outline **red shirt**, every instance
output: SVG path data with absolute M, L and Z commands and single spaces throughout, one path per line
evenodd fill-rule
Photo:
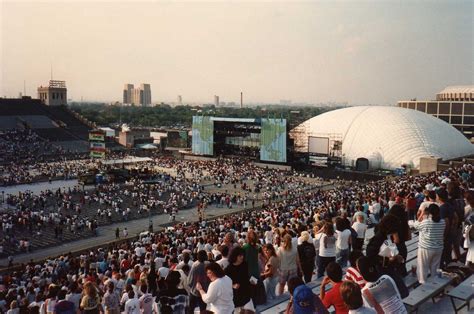
M 333 305 L 336 311 L 336 314 L 348 314 L 349 310 L 345 304 L 342 298 L 340 291 L 340 287 L 342 283 L 343 282 L 338 282 L 340 283 L 335 283 L 331 289 L 327 292 L 326 293 L 324 298 L 322 301 L 324 305 L 326 308 L 330 308 Z

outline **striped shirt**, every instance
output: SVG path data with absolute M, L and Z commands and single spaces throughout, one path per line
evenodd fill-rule
M 419 247 L 425 249 L 436 250 L 443 249 L 444 243 L 444 238 L 445 222 L 443 218 L 437 223 L 433 221 L 431 217 L 427 219 L 425 219 L 421 222 L 417 221 L 415 222 L 414 227 L 420 232 L 419 237 Z
M 354 267 L 349 267 L 346 272 L 345 280 L 353 281 L 354 282 L 359 285 L 360 288 L 362 289 L 365 285 L 367 283 L 356 268 Z

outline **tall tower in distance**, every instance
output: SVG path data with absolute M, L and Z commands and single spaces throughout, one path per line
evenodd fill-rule
M 142 92 L 143 98 L 142 97 L 140 104 L 144 106 L 147 106 L 151 105 L 152 101 L 151 100 L 151 89 L 150 84 L 148 84 L 142 83 L 140 86 L 140 91 Z
M 183 96 L 179 95 L 177 97 L 177 104 L 181 106 L 182 104 L 182 97 Z
M 214 95 L 214 104 L 216 107 L 219 106 L 219 96 L 218 95 Z
M 133 96 L 134 85 L 132 84 L 126 84 L 124 85 L 123 96 L 123 104 L 132 104 L 133 102 L 132 96 Z
M 123 92 L 123 104 L 129 104 L 147 106 L 152 104 L 151 95 L 151 89 L 150 84 L 142 83 L 138 88 L 134 88 L 134 84 L 125 84 Z

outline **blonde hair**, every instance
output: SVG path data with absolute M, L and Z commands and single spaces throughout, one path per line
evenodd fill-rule
M 302 242 L 307 242 L 309 239 L 309 235 L 308 231 L 302 231 L 301 234 L 301 238 Z

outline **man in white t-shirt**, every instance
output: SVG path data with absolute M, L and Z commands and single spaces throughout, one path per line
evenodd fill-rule
M 130 290 L 128 294 L 128 301 L 125 302 L 125 309 L 124 313 L 127 314 L 141 314 L 140 307 L 140 303 L 139 299 L 135 297 L 135 294 L 133 290 Z
M 146 284 L 142 284 L 140 289 L 143 294 L 139 299 L 140 305 L 140 309 L 142 314 L 152 314 L 153 312 L 153 307 L 155 298 L 149 293 L 146 292 L 148 288 Z
M 357 217 L 357 221 L 352 224 L 352 228 L 356 231 L 357 235 L 357 239 L 353 245 L 354 250 L 362 250 L 365 238 L 365 234 L 367 229 L 367 225 L 364 222 L 364 218 L 361 214 Z

